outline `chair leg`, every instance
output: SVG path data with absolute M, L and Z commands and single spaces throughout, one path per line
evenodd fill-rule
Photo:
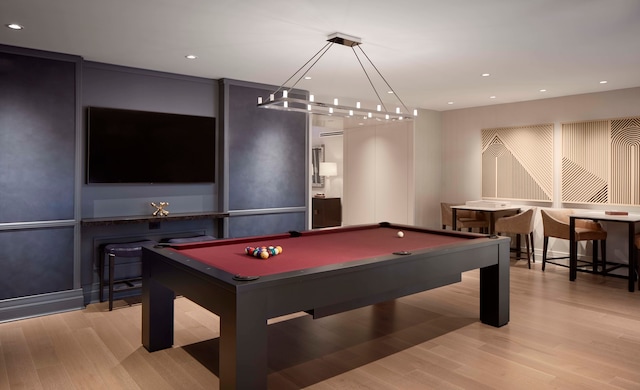
M 114 285 L 115 263 L 115 255 L 110 253 L 108 256 L 109 256 L 109 291 L 108 295 L 109 301 L 109 311 L 112 311 L 113 307 L 114 289 Z
M 104 301 L 104 291 L 103 293 L 104 287 L 104 277 L 105 279 L 104 270 L 105 263 L 104 258 L 104 254 L 101 254 L 99 262 L 99 275 L 100 279 L 99 282 L 99 289 L 100 287 L 99 294 L 99 301 L 102 302 Z
M 528 235 L 530 235 L 531 251 L 532 255 L 532 262 L 536 263 L 535 262 L 535 253 L 534 242 L 533 238 L 534 238 L 533 232 L 532 232 Z
M 529 270 L 531 268 L 531 264 L 530 249 L 529 236 L 527 235 L 525 235 L 526 248 L 527 252 L 527 258 L 528 266 Z
M 546 262 L 547 256 L 547 252 L 549 237 L 547 236 L 545 236 L 543 242 L 543 254 L 542 267 L 542 271 L 545 271 Z
M 593 245 L 592 250 L 593 248 L 592 259 L 593 273 L 598 273 L 598 240 L 593 240 Z M 603 266 L 603 273 L 605 273 L 604 268 L 606 268 L 606 263 L 604 263 Z
M 603 274 L 606 274 L 606 266 L 607 262 L 606 251 L 606 240 L 602 240 L 601 243 L 601 258 L 603 266 Z

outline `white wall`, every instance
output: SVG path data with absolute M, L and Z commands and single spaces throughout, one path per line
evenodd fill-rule
M 382 222 L 383 221 L 407 224 L 413 224 L 415 199 L 414 193 L 413 126 L 411 120 L 402 122 L 376 122 L 344 128 L 344 155 L 345 161 L 343 215 L 343 223 L 347 225 Z
M 481 198 L 481 129 L 490 128 L 549 123 L 554 123 L 556 130 L 560 129 L 560 124 L 565 122 L 625 117 L 640 115 L 640 87 L 606 92 L 571 96 L 516 103 L 496 105 L 442 112 L 442 184 L 441 199 L 456 202 Z M 560 161 L 554 161 L 554 166 L 559 166 Z M 560 192 L 554 187 L 554 194 Z
M 560 174 L 561 170 L 560 151 L 560 139 L 561 124 L 567 122 L 640 116 L 640 87 L 620 90 L 507 104 L 503 104 L 442 112 L 442 182 L 439 201 L 462 202 L 481 198 L 482 175 L 481 154 L 481 129 L 550 123 L 554 124 L 554 200 L 551 204 L 536 204 L 540 206 L 558 208 L 563 206 L 560 202 Z M 535 239 L 537 252 L 541 253 L 543 239 L 541 222 L 538 212 Z M 552 251 L 568 253 L 568 243 L 557 240 L 550 241 Z M 607 249 L 608 256 L 620 243 L 613 237 Z M 632 211 L 640 212 L 637 207 Z M 583 247 L 581 252 L 586 253 Z
M 554 203 L 532 203 L 524 206 L 563 207 L 559 200 L 560 154 L 560 130 L 563 122 L 640 116 L 640 87 L 606 92 L 439 112 L 422 110 L 412 124 L 400 131 L 393 131 L 383 126 L 359 126 L 344 124 L 344 164 L 339 164 L 339 171 L 344 168 L 343 207 L 343 220 L 345 224 L 369 223 L 384 221 L 407 223 L 433 228 L 440 228 L 440 201 L 462 202 L 481 198 L 482 175 L 481 154 L 481 129 L 549 123 L 554 123 L 554 178 Z M 542 249 L 542 227 L 538 212 L 535 236 L 536 251 L 539 257 Z M 551 250 L 561 255 L 568 252 L 568 243 L 551 241 Z M 614 237 L 608 247 L 608 254 L 619 246 Z M 582 248 L 581 253 L 588 253 L 588 249 Z M 325 138 L 322 143 L 328 144 Z
M 428 110 L 419 110 L 418 115 L 414 120 L 414 134 L 413 149 L 415 169 L 415 220 L 414 225 L 437 229 L 441 228 L 440 219 L 440 211 L 442 159 L 443 155 L 441 151 L 442 139 L 442 124 L 440 112 Z

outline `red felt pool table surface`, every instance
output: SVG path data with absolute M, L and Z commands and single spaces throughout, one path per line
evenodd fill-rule
M 387 256 L 395 252 L 425 250 L 455 244 L 474 237 L 462 237 L 458 235 L 433 234 L 418 230 L 403 229 L 404 237 L 398 237 L 398 229 L 375 225 L 366 225 L 347 228 L 332 229 L 304 232 L 299 235 L 284 234 L 243 239 L 229 239 L 173 246 L 172 250 L 198 261 L 236 275 L 262 276 L 363 260 L 370 260 L 378 256 Z M 264 259 L 258 258 L 244 254 L 247 246 L 280 246 L 284 249 L 281 254 Z

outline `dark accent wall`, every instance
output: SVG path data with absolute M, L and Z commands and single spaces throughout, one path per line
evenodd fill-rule
M 6 299 L 73 289 L 74 239 L 74 230 L 72 226 L 62 228 L 30 229 L 7 231 L 0 232 L 0 255 L 2 259 L 2 270 L 0 278 L 0 300 Z
M 305 113 L 272 110 L 257 107 L 257 96 L 267 97 L 277 88 L 259 84 L 223 79 L 220 83 L 222 102 L 221 116 L 225 149 L 226 207 L 232 214 L 237 212 L 238 216 L 229 218 L 228 235 L 232 237 L 265 234 L 294 230 L 306 230 L 307 179 L 308 117 Z M 286 208 L 286 212 L 277 210 Z
M 217 117 L 217 82 L 213 80 L 138 69 L 91 62 L 85 62 L 83 66 L 82 91 L 83 124 L 82 128 L 83 158 L 84 163 L 86 137 L 86 107 L 95 106 L 183 114 Z M 82 174 L 83 180 L 81 218 L 133 215 L 145 215 L 153 211 L 148 202 L 171 201 L 168 209 L 174 212 L 186 212 L 215 211 L 217 186 L 213 184 L 145 184 L 87 185 L 84 180 L 86 168 L 83 163 Z M 113 150 L 113 158 L 117 158 L 118 150 Z M 171 145 L 167 141 L 166 149 L 170 151 Z
M 97 267 L 101 247 L 109 243 L 151 239 L 155 240 L 201 234 L 230 237 L 240 237 L 292 230 L 304 230 L 307 225 L 308 117 L 304 114 L 265 110 L 256 108 L 257 96 L 271 93 L 270 86 L 230 80 L 220 81 L 84 61 L 79 57 L 0 45 L 0 265 L 0 321 L 78 308 L 97 300 L 99 281 Z M 207 184 L 105 184 L 89 185 L 85 183 L 86 106 L 99 106 L 216 117 L 218 164 L 216 182 Z M 154 211 L 149 202 L 169 201 L 169 211 L 174 213 L 227 212 L 231 215 L 220 228 L 219 221 L 206 219 L 101 225 L 82 224 L 83 219 L 148 215 Z M 113 158 L 118 159 L 118 151 L 114 151 Z
M 0 223 L 74 219 L 75 136 L 75 87 L 76 63 L 32 56 L 0 52 L 0 127 Z
M 214 80 L 92 62 L 84 62 L 83 67 L 82 88 L 83 125 L 82 129 L 83 161 L 86 161 L 86 107 L 93 106 L 128 109 L 216 117 L 218 85 Z M 82 172 L 82 218 L 121 216 L 150 215 L 154 210 L 150 202 L 169 201 L 168 210 L 173 213 L 183 213 L 207 211 L 217 211 L 218 198 L 217 184 L 85 184 L 85 167 L 83 163 Z M 166 238 L 202 234 L 221 236 L 215 229 L 216 222 L 212 220 L 195 220 L 152 224 L 143 223 L 82 228 L 81 256 L 82 260 L 81 279 L 87 303 L 96 299 L 98 278 L 97 266 L 102 246 L 109 243 L 128 242 L 144 239 L 160 240 Z M 168 139 L 165 150 L 170 153 L 171 145 Z M 113 151 L 113 158 L 118 159 L 118 151 Z
M 77 57 L 4 46 L 0 46 L 0 295 L 0 301 L 34 295 L 69 291 L 75 288 L 74 230 L 76 189 L 76 108 L 77 80 L 81 59 Z M 0 316 L 0 321 L 4 319 L 4 311 Z

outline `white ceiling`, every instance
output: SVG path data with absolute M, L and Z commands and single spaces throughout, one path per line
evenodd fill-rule
M 640 86 L 640 0 L 321 0 L 1 0 L 0 8 L 0 44 L 10 45 L 78 55 L 87 60 L 216 79 L 227 78 L 280 85 L 320 49 L 330 33 L 339 32 L 360 37 L 363 49 L 407 106 L 438 110 L 446 110 L 634 87 Z M 314 78 L 301 81 L 297 86 L 320 96 L 342 97 L 341 104 L 354 104 L 344 99 L 373 100 L 375 96 L 350 48 L 335 44 L 309 73 Z M 396 104 L 385 91 L 376 80 L 376 86 L 387 104 Z M 16 32 L 3 26 L 10 23 L 23 24 L 25 29 Z M 198 55 L 195 60 L 184 59 L 187 54 Z

